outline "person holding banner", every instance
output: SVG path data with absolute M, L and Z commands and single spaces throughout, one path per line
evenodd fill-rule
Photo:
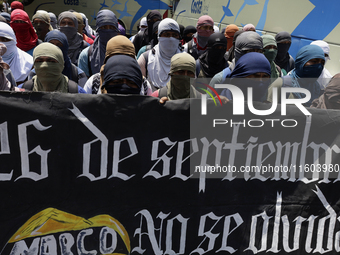
M 211 80 L 209 84 L 211 87 L 215 88 L 215 84 L 222 84 L 228 75 L 230 75 L 238 61 L 242 56 L 250 52 L 256 52 L 263 53 L 263 40 L 260 35 L 251 31 L 237 31 L 234 36 L 235 44 L 230 50 L 234 52 L 234 57 L 229 64 L 229 66 L 225 68 L 220 72 L 216 73 Z M 221 92 L 218 89 L 217 92 Z
M 200 98 L 201 94 L 191 85 L 190 80 L 195 78 L 196 62 L 194 58 L 190 54 L 186 53 L 178 53 L 171 58 L 171 65 L 169 74 L 171 78 L 170 79 L 166 86 L 154 92 L 153 92 L 152 96 L 161 98 L 166 96 L 170 100 L 182 99 L 187 98 Z
M 263 102 L 266 100 L 267 90 L 270 84 L 271 66 L 264 54 L 256 52 L 251 52 L 246 54 L 239 58 L 234 69 L 226 78 L 226 83 L 234 85 L 240 88 L 243 93 L 245 98 L 248 98 L 248 87 L 253 87 L 253 100 Z M 233 96 L 230 90 L 224 89 L 220 94 L 233 101 Z
M 62 51 L 56 46 L 48 42 L 44 42 L 36 47 L 33 53 L 34 62 L 34 66 L 36 74 L 32 79 L 24 83 L 21 87 L 22 88 L 29 91 L 59 92 L 66 93 L 86 93 L 78 84 L 72 81 L 66 76 L 62 74 L 64 67 L 64 60 Z
M 101 90 L 100 88 L 103 83 L 103 70 L 107 61 L 111 57 L 115 55 L 125 55 L 135 59 L 135 49 L 133 43 L 126 37 L 121 35 L 117 35 L 109 40 L 106 46 L 106 49 L 104 62 L 99 72 L 91 76 L 85 84 L 84 89 L 88 94 L 101 94 Z M 140 92 L 141 95 L 151 95 L 152 91 L 151 86 L 147 82 L 143 82 L 143 85 Z
M 48 32 L 45 38 L 45 42 L 49 42 L 57 46 L 62 50 L 64 59 L 64 68 L 62 74 L 66 76 L 71 80 L 77 83 L 79 86 L 84 87 L 85 84 L 87 80 L 87 76 L 85 74 L 80 68 L 73 64 L 72 64 L 70 59 L 68 55 L 68 50 L 69 46 L 66 35 L 58 30 L 55 30 Z M 34 75 L 36 75 L 34 68 L 30 73 L 29 78 L 30 79 L 32 79 Z
M 134 94 L 139 95 L 142 87 L 143 78 L 142 73 L 136 59 L 126 55 L 114 55 L 109 58 L 104 67 L 102 75 L 103 77 L 103 83 L 101 89 L 101 94 Z

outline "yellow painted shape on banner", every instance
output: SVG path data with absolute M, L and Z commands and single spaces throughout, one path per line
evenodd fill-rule
M 119 221 L 108 215 L 99 215 L 91 218 L 87 220 L 81 217 L 61 211 L 57 209 L 53 208 L 48 208 L 31 217 L 9 240 L 9 243 L 13 243 L 19 241 L 23 239 L 57 233 L 61 232 L 82 230 L 84 229 L 96 227 L 109 227 L 115 230 L 119 235 L 122 239 L 129 253 L 131 249 L 130 240 L 127 232 L 124 227 Z

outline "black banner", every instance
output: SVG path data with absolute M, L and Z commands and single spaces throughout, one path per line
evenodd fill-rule
M 312 116 L 307 116 L 294 106 L 289 106 L 284 117 L 279 109 L 269 116 L 255 116 L 247 110 L 244 116 L 233 116 L 231 103 L 221 106 L 208 102 L 208 115 L 201 116 L 201 100 L 180 100 L 167 102 L 162 106 L 156 98 L 138 96 L 82 95 L 51 93 L 18 93 L 0 92 L 0 188 L 2 197 L 0 211 L 0 238 L 1 254 L 231 254 L 299 254 L 318 253 L 337 254 L 340 250 L 339 194 L 340 112 L 308 109 Z M 255 104 L 257 108 L 267 109 L 267 105 Z

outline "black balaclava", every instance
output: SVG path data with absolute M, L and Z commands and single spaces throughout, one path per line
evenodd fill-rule
M 162 17 L 159 11 L 155 10 L 151 11 L 150 12 L 147 16 L 148 32 L 149 43 L 152 39 L 153 25 L 155 22 L 150 21 L 155 18 L 158 18 L 160 21 L 162 18 Z
M 193 38 L 191 37 L 187 37 L 188 34 L 191 33 L 195 34 L 197 31 L 197 29 L 193 26 L 188 26 L 184 29 L 183 34 L 183 39 L 187 42 L 188 42 Z
M 204 73 L 206 77 L 212 77 L 217 73 L 221 71 L 226 67 L 227 63 L 226 59 L 224 57 L 226 52 L 227 44 L 227 40 L 224 35 L 223 35 L 219 33 L 214 33 L 209 37 L 207 45 L 207 51 L 202 55 L 199 58 L 202 70 Z M 217 49 L 218 46 L 223 46 L 223 48 L 221 49 Z

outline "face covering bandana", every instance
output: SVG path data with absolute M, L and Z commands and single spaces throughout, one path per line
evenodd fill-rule
M 73 40 L 72 39 L 76 36 L 77 32 L 77 28 L 76 27 L 64 26 L 65 27 L 60 27 L 60 31 L 65 34 L 69 42 Z
M 199 45 L 204 48 L 207 44 L 209 37 L 208 35 L 208 37 L 204 36 L 202 36 L 198 34 L 197 37 Z
M 118 32 L 114 30 L 110 29 L 99 29 L 98 32 L 100 38 L 100 42 L 105 44 L 105 46 L 107 42 L 113 37 L 119 34 L 118 33 Z
M 18 33 L 28 33 L 30 27 L 29 24 L 19 23 L 14 23 L 10 25 L 12 26 L 12 27 L 16 32 L 16 33 L 20 32 Z
M 277 50 L 275 49 L 264 49 L 264 54 L 266 58 L 267 58 L 270 63 L 274 61 L 277 55 Z
M 37 23 L 39 24 L 34 24 L 34 28 L 39 38 L 40 37 L 43 35 L 43 34 L 48 32 L 48 26 L 43 24 Z
M 183 40 L 184 38 L 185 42 L 189 42 L 192 38 L 192 36 L 188 37 L 189 36 L 183 36 Z
M 226 49 L 210 49 L 208 52 L 208 62 L 214 63 L 218 63 L 223 59 L 226 52 Z
M 15 41 L 10 41 L 8 42 L 2 42 L 7 48 L 7 49 L 6 53 L 2 56 L 4 61 L 8 60 L 12 58 L 13 58 L 14 55 L 17 49 L 16 50 L 16 45 Z
M 171 37 L 170 38 L 164 37 L 159 37 L 159 45 L 158 43 L 161 52 L 163 56 L 168 57 L 166 58 L 171 58 L 177 51 L 180 43 L 178 39 Z
M 243 91 L 245 98 L 248 98 L 248 87 L 252 87 L 252 99 L 255 101 L 264 101 L 266 96 L 265 96 L 271 81 L 271 79 L 269 78 L 265 78 L 261 79 L 257 78 L 236 78 L 232 79 L 232 84 L 238 87 Z
M 62 71 L 62 66 L 64 66 L 58 63 L 50 62 L 38 62 L 34 64 L 34 65 L 37 77 L 41 83 L 47 91 L 54 91 L 59 83 L 59 82 L 62 77 L 61 73 Z
M 135 88 L 131 87 L 126 84 L 114 84 L 116 85 L 112 85 L 106 86 L 102 89 L 106 90 L 107 93 L 112 94 L 140 94 L 140 90 L 139 88 Z
M 168 89 L 168 97 L 172 100 L 178 99 L 187 98 L 190 96 L 190 79 L 192 78 L 186 75 L 172 75 L 171 78 L 170 89 Z
M 278 52 L 278 57 L 280 58 L 284 58 L 286 55 L 289 49 L 291 44 L 289 43 L 279 43 L 277 44 Z
M 306 66 L 303 67 L 303 77 L 310 78 L 316 78 L 320 76 L 324 67 L 321 63 L 318 64 Z
M 253 100 L 256 101 L 261 101 L 265 100 L 266 90 L 267 92 L 271 80 L 267 78 L 263 79 L 249 78 L 251 79 L 247 79 L 247 85 L 248 83 L 250 88 L 251 86 L 253 89 L 252 96 L 253 94 Z

